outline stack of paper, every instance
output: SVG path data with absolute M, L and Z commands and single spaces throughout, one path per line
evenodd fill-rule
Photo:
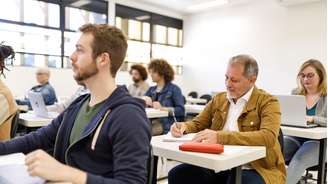
M 173 137 L 171 134 L 171 132 L 169 132 L 164 136 L 163 141 L 166 142 L 187 142 L 192 140 L 195 134 L 196 133 L 186 134 L 181 137 Z
M 16 154 L 11 154 L 3 156 L 0 156 L 0 184 L 44 184 L 45 182 L 44 180 L 38 177 L 32 177 L 28 174 L 27 169 L 25 165 L 25 155 L 21 153 L 14 153 Z

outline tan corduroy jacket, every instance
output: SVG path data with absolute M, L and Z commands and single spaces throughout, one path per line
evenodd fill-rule
M 255 87 L 249 99 L 237 121 L 238 121 L 239 132 L 231 132 L 222 130 L 226 122 L 229 107 L 229 103 L 226 92 L 217 94 L 206 106 L 204 110 L 196 117 L 192 121 L 186 122 L 187 128 L 185 133 L 192 133 L 207 129 L 217 130 L 217 135 L 218 143 L 229 145 L 241 145 L 262 146 L 266 146 L 266 157 L 252 162 L 250 164 L 263 178 L 267 184 L 284 184 L 286 179 L 286 171 L 283 157 L 278 139 L 280 124 L 280 118 L 281 114 L 278 100 L 273 96 L 260 89 Z
M 15 101 L 10 91 L 6 85 L 0 80 L 0 141 L 2 141 L 10 139 L 10 135 L 12 120 L 18 109 Z

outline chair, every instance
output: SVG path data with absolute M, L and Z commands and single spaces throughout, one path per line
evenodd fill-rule
M 282 154 L 284 155 L 284 138 L 283 133 L 280 127 L 279 131 L 278 140 L 279 141 Z
M 187 95 L 193 98 L 197 98 L 198 97 L 198 93 L 196 91 L 192 91 Z
M 317 164 L 316 166 L 313 166 L 306 169 L 306 173 L 303 177 L 302 175 L 302 179 L 300 180 L 302 180 L 304 184 L 311 184 L 307 181 L 310 180 L 317 181 L 317 179 L 312 176 L 314 175 L 308 172 L 313 171 L 318 171 L 319 168 Z M 325 165 L 324 179 L 325 183 L 327 183 L 326 180 L 327 166 L 327 162 Z
M 212 96 L 208 94 L 203 94 L 205 95 L 201 95 L 200 98 L 201 99 L 206 99 L 206 103 L 208 103 L 212 98 Z M 199 105 L 206 105 L 203 103 L 196 103 Z
M 10 135 L 11 139 L 13 139 L 16 135 L 19 123 L 19 115 L 20 111 L 18 110 L 14 116 L 12 120 Z
M 149 156 L 147 164 L 147 169 L 148 173 L 147 180 L 147 184 L 152 184 L 153 180 L 154 168 L 154 159 L 152 146 L 150 144 L 150 149 Z
M 183 94 L 183 104 L 185 105 L 187 101 L 186 100 L 185 96 Z

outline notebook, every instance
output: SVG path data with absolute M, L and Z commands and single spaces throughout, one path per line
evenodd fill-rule
M 181 137 L 173 137 L 171 134 L 171 132 L 169 132 L 164 136 L 163 141 L 164 142 L 186 142 L 191 141 L 196 133 L 194 133 L 186 134 Z
M 16 154 L 12 154 L 1 156 L 0 157 L 0 183 L 3 184 L 44 184 L 46 180 L 44 180 L 39 177 L 33 177 L 29 175 L 27 171 L 27 167 L 25 165 L 25 155 L 21 153 L 14 153 Z

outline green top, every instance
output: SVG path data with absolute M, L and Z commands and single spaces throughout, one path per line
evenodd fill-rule
M 70 138 L 70 144 L 72 144 L 79 140 L 86 126 L 91 122 L 92 118 L 96 115 L 104 101 L 97 104 L 91 107 L 88 105 L 90 101 L 90 98 L 84 102 L 79 111 L 75 120 L 73 127 L 71 131 Z
M 306 115 L 309 116 L 315 116 L 316 115 L 316 111 L 317 103 L 314 105 L 312 106 L 314 107 L 309 108 L 311 109 L 306 108 Z

